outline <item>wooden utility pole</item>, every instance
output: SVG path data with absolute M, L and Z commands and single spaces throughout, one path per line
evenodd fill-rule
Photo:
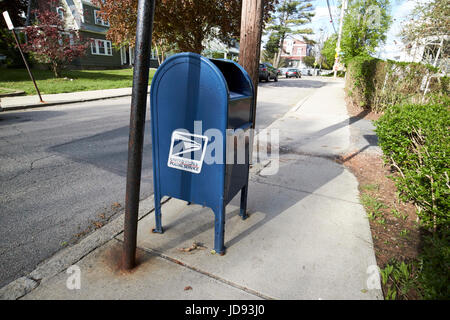
M 240 35 L 240 42 L 239 63 L 248 73 L 253 82 L 254 90 L 254 100 L 252 126 L 254 130 L 255 127 L 256 105 L 256 100 L 259 77 L 259 69 L 260 53 L 263 18 L 263 14 L 264 0 L 243 0 L 242 3 L 241 28 Z

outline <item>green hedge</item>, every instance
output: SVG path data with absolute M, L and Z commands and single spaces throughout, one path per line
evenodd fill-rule
M 368 109 L 378 112 L 384 111 L 390 106 L 401 103 L 418 103 L 427 102 L 431 96 L 438 95 L 448 95 L 449 82 L 447 77 L 438 77 L 434 76 L 438 71 L 438 69 L 419 63 L 407 63 L 382 60 L 368 56 L 358 56 L 349 61 L 347 68 L 346 85 L 346 91 L 352 102 L 363 108 Z M 429 80 L 428 93 L 424 98 L 424 90 L 425 84 L 424 80 Z
M 402 200 L 411 201 L 416 204 L 420 225 L 427 229 L 431 233 L 423 232 L 421 251 L 417 264 L 417 270 L 418 290 L 424 299 L 450 299 L 450 278 L 448 277 L 450 265 L 450 163 L 449 159 L 450 153 L 450 100 L 447 94 L 432 98 L 431 103 L 425 105 L 415 104 L 399 104 L 387 109 L 384 114 L 376 123 L 376 131 L 386 162 L 390 163 L 394 170 L 398 172 L 393 178 Z
M 383 151 L 385 158 L 399 174 L 394 178 L 399 192 L 404 200 L 414 202 L 419 209 L 418 214 L 422 225 L 428 229 L 437 230 L 448 229 L 450 222 L 450 163 L 449 159 L 450 153 L 450 114 L 449 110 L 450 100 L 447 96 L 438 98 L 432 103 L 424 105 L 414 104 L 396 105 L 386 110 L 384 114 L 376 123 L 376 132 L 379 139 L 379 144 Z

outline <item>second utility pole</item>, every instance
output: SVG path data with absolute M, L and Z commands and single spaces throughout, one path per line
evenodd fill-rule
M 347 5 L 347 0 L 343 0 L 341 8 L 340 19 L 339 29 L 338 34 L 338 38 L 336 46 L 336 50 L 334 68 L 333 66 L 334 72 L 334 78 L 338 77 L 337 76 L 337 67 L 340 62 L 340 50 L 341 52 L 340 46 L 342 35 L 343 23 L 345 12 Z

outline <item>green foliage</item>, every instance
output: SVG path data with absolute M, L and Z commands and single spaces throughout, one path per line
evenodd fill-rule
M 377 65 L 381 60 L 368 56 L 357 56 L 350 61 L 347 68 L 347 80 L 346 82 L 347 92 L 354 102 L 362 108 L 370 108 L 375 90 L 375 78 Z
M 334 64 L 335 59 L 337 36 L 335 33 L 334 35 L 330 36 L 324 43 L 323 47 L 321 51 L 321 55 L 325 58 L 325 61 L 330 70 Z
M 388 207 L 387 206 L 376 198 L 368 194 L 364 193 L 361 196 L 361 202 L 363 205 L 367 213 L 369 220 L 373 221 L 377 219 L 378 218 L 382 218 L 383 214 L 382 209 L 386 209 Z
M 303 59 L 303 63 L 308 67 L 314 67 L 315 59 L 315 57 L 311 56 L 305 56 Z
M 270 35 L 268 40 L 265 45 L 263 54 L 264 56 L 264 60 L 268 61 L 272 61 L 276 53 L 277 55 L 280 45 L 280 39 L 281 35 L 277 32 L 272 32 Z
M 384 290 L 385 300 L 399 300 L 408 299 L 411 292 L 416 292 L 420 289 L 420 284 L 418 280 L 418 271 L 415 263 L 408 263 L 393 260 L 383 268 L 380 270 L 381 278 Z
M 448 95 L 449 82 L 447 77 L 434 77 L 433 75 L 438 72 L 437 68 L 419 63 L 410 63 L 389 61 L 385 61 L 365 55 L 355 57 L 348 62 L 346 84 L 346 90 L 352 102 L 364 108 L 379 112 L 383 111 L 392 105 L 403 103 L 419 103 L 426 102 L 433 98 L 437 95 L 442 96 Z M 428 89 L 428 93 L 424 96 L 424 79 L 429 81 Z
M 343 54 L 343 59 L 345 63 L 354 57 L 361 55 L 368 55 L 373 54 L 378 46 L 385 41 L 387 32 L 391 22 L 391 17 L 389 14 L 389 0 L 355 0 L 350 2 L 347 12 L 344 18 L 343 29 L 340 50 Z
M 449 174 L 450 136 L 449 132 L 450 124 L 449 106 L 450 100 L 447 96 L 441 103 L 432 103 L 425 105 L 409 104 L 403 105 L 399 104 L 387 109 L 385 113 L 376 123 L 376 132 L 386 160 L 400 173 L 393 178 L 403 201 L 413 201 L 419 209 L 418 214 L 422 226 L 430 230 L 439 231 L 448 229 L 450 222 L 450 197 Z
M 23 67 L 23 61 L 18 49 L 16 48 L 16 44 L 11 31 L 7 29 L 6 23 L 1 15 L 0 20 L 0 54 L 5 55 L 7 58 L 4 64 L 8 67 Z M 8 0 L 6 1 L 0 1 L 0 13 L 1 13 L 7 10 L 15 27 L 21 27 L 25 24 L 24 13 L 26 12 L 28 0 Z M 23 37 L 18 32 L 19 40 Z
M 450 235 L 448 231 L 440 235 L 429 236 L 425 238 L 423 251 L 419 258 L 420 272 L 418 276 L 418 279 L 420 283 L 421 293 L 424 299 L 450 299 L 450 280 L 449 276 L 450 264 Z
M 218 51 L 215 51 L 211 52 L 211 54 L 212 58 L 217 59 L 223 59 L 224 57 L 224 52 Z
M 64 70 L 61 78 L 54 78 L 53 73 L 49 70 L 43 70 L 33 69 L 32 71 L 40 90 L 44 94 L 50 94 L 94 90 L 130 87 L 132 87 L 133 69 L 103 70 Z M 4 69 L 0 74 L 0 87 L 18 90 L 23 90 L 28 95 L 35 95 L 36 91 L 30 79 L 26 69 Z M 150 70 L 150 81 L 152 78 L 155 70 Z
M 403 300 L 413 298 L 419 298 L 429 300 L 448 300 L 450 297 L 450 279 L 447 272 L 450 268 L 450 248 L 449 233 L 442 235 L 426 235 L 424 238 L 423 250 L 416 260 L 407 262 L 403 261 L 392 260 L 380 271 L 384 294 L 386 300 Z

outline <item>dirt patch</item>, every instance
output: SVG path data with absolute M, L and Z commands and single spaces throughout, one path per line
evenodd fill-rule
M 418 257 L 420 249 L 420 230 L 417 223 L 417 217 L 414 205 L 400 201 L 393 181 L 386 176 L 393 175 L 388 166 L 384 165 L 381 156 L 374 154 L 360 154 L 350 157 L 344 157 L 338 161 L 350 169 L 353 174 L 357 177 L 359 183 L 360 199 L 368 214 L 378 266 L 382 268 L 394 258 L 400 261 L 410 261 Z
M 139 267 L 149 260 L 151 255 L 139 248 L 136 249 L 136 257 L 135 259 L 136 267 L 131 270 L 125 270 L 122 266 L 123 246 L 122 242 L 117 241 L 112 243 L 110 247 L 109 245 L 101 255 L 101 260 L 106 269 L 112 273 L 118 276 L 123 275 L 128 275 L 133 273 L 139 269 Z

